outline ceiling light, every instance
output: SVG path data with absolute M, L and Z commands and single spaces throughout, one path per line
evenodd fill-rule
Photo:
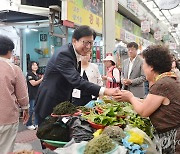
M 29 33 L 30 31 L 31 30 L 27 27 L 25 30 L 26 33 Z
M 37 29 L 31 29 L 31 31 L 33 31 L 37 32 L 39 30 Z

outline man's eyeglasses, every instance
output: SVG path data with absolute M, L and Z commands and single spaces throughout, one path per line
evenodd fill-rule
M 82 42 L 84 46 L 89 46 L 87 45 L 93 46 L 93 42 L 91 41 L 78 40 Z

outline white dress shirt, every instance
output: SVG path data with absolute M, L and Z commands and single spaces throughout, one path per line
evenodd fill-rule
M 129 58 L 129 63 L 128 76 L 128 80 L 130 77 L 130 73 L 131 75 L 133 65 L 135 60 L 137 56 L 131 61 Z

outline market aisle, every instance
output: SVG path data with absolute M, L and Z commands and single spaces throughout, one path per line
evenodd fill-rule
M 20 125 L 19 123 L 18 133 L 16 138 L 16 142 L 15 146 L 14 151 L 18 149 L 20 149 L 25 150 L 23 149 L 30 150 L 32 149 L 39 152 L 43 152 L 42 151 L 39 139 L 36 136 L 36 130 L 29 130 L 25 127 L 27 126 L 24 126 L 21 119 L 20 120 Z

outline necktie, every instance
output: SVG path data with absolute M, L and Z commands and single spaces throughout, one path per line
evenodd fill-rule
M 84 79 L 88 81 L 88 78 L 85 71 L 83 71 L 83 77 L 82 75 L 83 79 Z
M 77 70 L 80 74 L 81 71 L 81 61 L 78 62 Z

